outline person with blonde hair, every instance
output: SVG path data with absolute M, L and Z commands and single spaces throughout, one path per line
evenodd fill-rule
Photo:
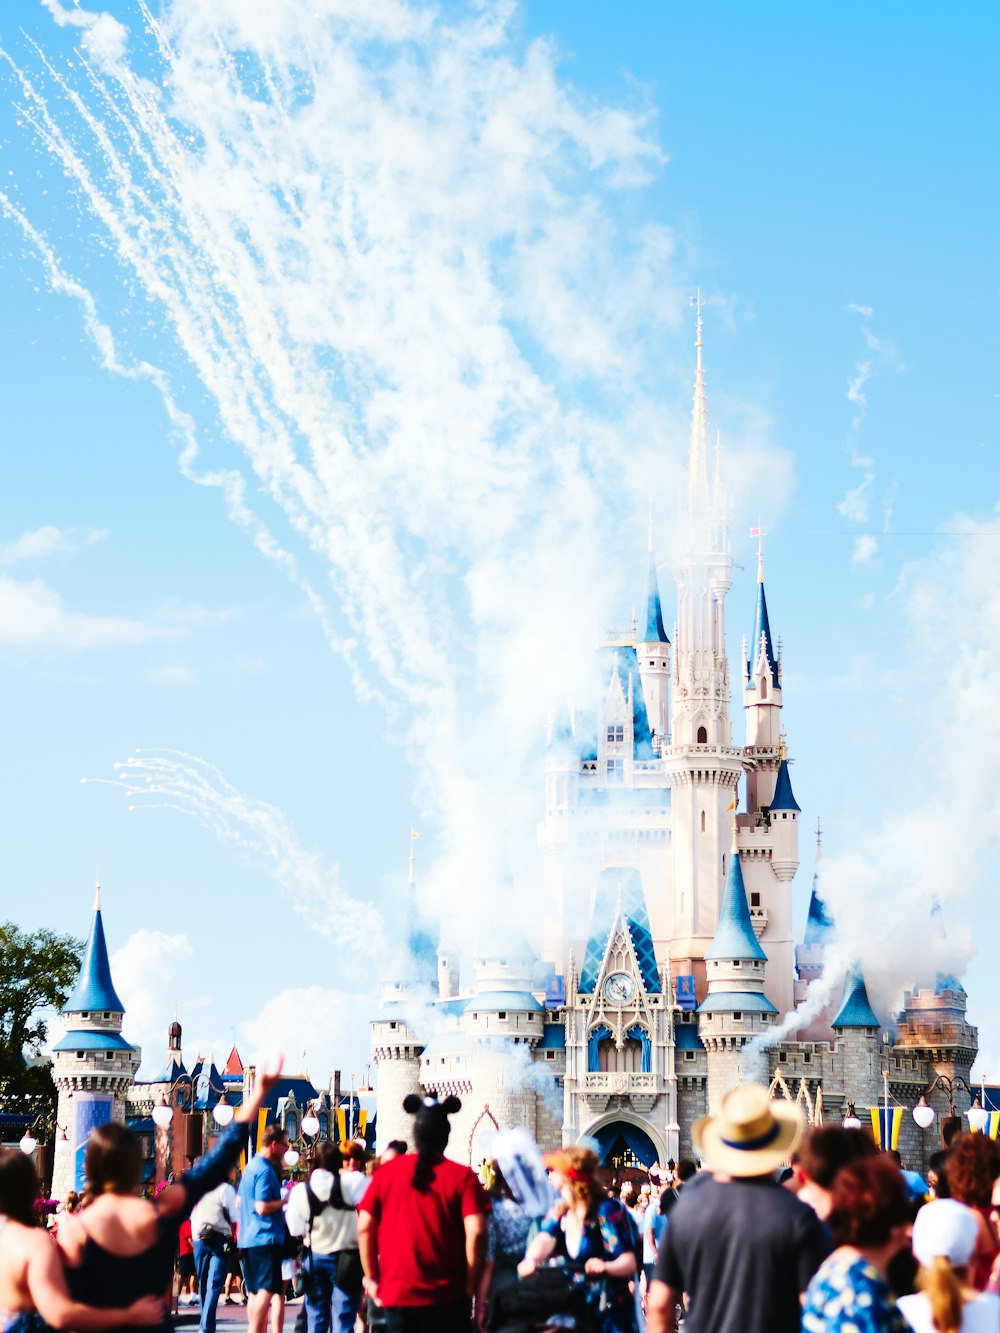
M 602 1283 L 588 1283 L 587 1299 L 601 1333 L 634 1333 L 637 1328 L 635 1298 L 629 1284 L 638 1271 L 634 1234 L 622 1202 L 608 1197 L 597 1176 L 598 1158 L 593 1151 L 581 1145 L 562 1149 L 543 1158 L 544 1165 L 551 1170 L 553 1182 L 561 1196 L 545 1218 L 517 1271 L 523 1278 L 532 1275 L 541 1264 L 554 1257 L 583 1265 L 587 1277 L 604 1279 Z
M 913 1227 L 912 1248 L 920 1266 L 917 1293 L 898 1299 L 899 1309 L 916 1333 L 996 1333 L 1000 1326 L 1000 1297 L 993 1294 L 981 1294 L 969 1282 L 969 1265 L 975 1251 L 979 1234 L 978 1218 L 973 1210 L 956 1200 L 944 1199 L 928 1203 L 918 1213 Z

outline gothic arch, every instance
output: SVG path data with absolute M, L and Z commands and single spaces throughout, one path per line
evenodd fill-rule
M 468 1164 L 472 1167 L 473 1146 L 481 1124 L 484 1120 L 490 1122 L 498 1133 L 500 1129 L 499 1123 L 486 1103 L 483 1109 L 473 1123 L 469 1133 L 467 1158 Z
M 641 1130 L 652 1141 L 659 1162 L 664 1163 L 668 1160 L 669 1154 L 662 1134 L 656 1126 L 633 1111 L 623 1108 L 599 1116 L 581 1129 L 580 1140 L 594 1136 L 602 1127 L 618 1122 L 625 1122 Z

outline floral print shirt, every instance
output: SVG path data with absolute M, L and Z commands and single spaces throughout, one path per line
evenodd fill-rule
M 896 1305 L 888 1285 L 870 1262 L 852 1253 L 837 1250 L 818 1269 L 807 1290 L 802 1318 L 803 1333 L 908 1333 L 909 1326 Z

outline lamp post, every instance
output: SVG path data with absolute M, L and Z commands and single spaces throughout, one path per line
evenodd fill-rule
M 927 1097 L 938 1087 L 944 1089 L 948 1099 L 948 1117 L 942 1122 L 941 1133 L 942 1146 L 947 1147 L 961 1125 L 961 1115 L 955 1113 L 955 1088 L 964 1089 L 970 1098 L 971 1105 L 967 1113 L 971 1129 L 981 1133 L 988 1120 L 988 1114 L 980 1098 L 960 1075 L 949 1076 L 940 1073 L 925 1090 L 912 1112 L 914 1120 L 922 1130 L 928 1129 L 933 1123 L 935 1116 L 934 1109 L 928 1104 Z
M 311 1104 L 300 1121 L 301 1133 L 291 1142 L 283 1157 L 284 1165 L 293 1173 L 300 1163 L 303 1153 L 300 1149 L 304 1148 L 304 1153 L 306 1161 L 304 1170 L 307 1174 L 311 1169 L 316 1138 L 320 1130 L 320 1122 Z

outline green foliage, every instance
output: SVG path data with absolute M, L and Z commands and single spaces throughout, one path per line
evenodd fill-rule
M 0 923 L 0 1108 L 10 1111 L 19 1110 L 46 1112 L 54 1106 L 54 1089 L 48 1069 L 27 1066 L 26 1056 L 38 1054 L 48 1035 L 47 1012 L 60 1009 L 68 996 L 78 974 L 84 946 L 83 941 L 45 929 L 27 933 L 11 922 Z

